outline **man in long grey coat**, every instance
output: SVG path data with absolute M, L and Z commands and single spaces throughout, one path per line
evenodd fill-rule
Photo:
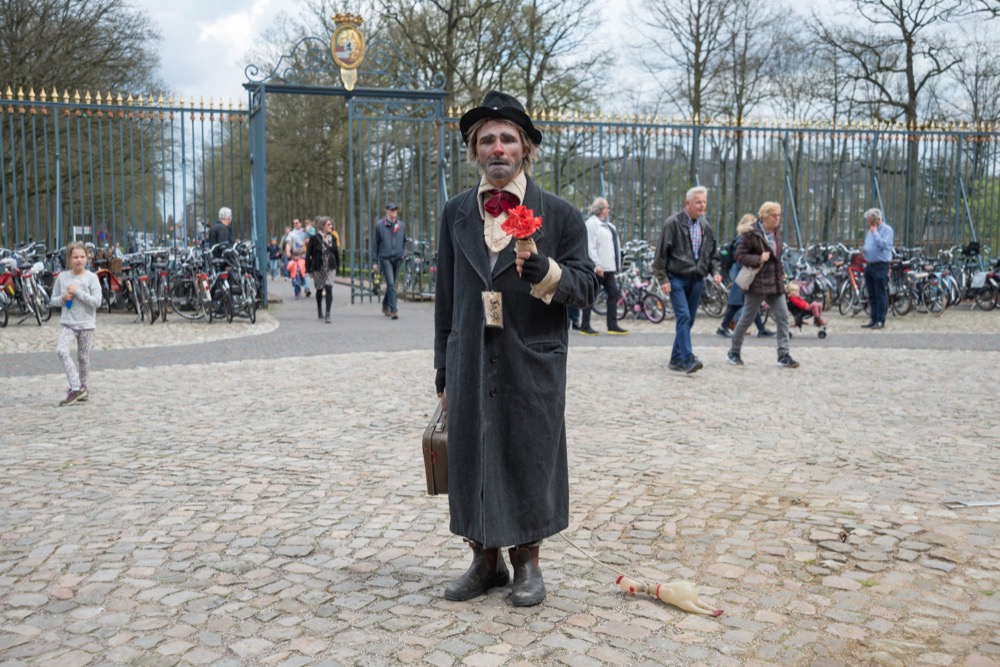
M 440 225 L 435 312 L 435 346 L 436 390 L 449 409 L 449 501 L 452 532 L 466 539 L 473 551 L 472 566 L 444 589 L 447 600 L 468 600 L 510 580 L 500 548 L 508 546 L 514 572 L 511 601 L 516 606 L 538 605 L 546 595 L 538 560 L 540 541 L 567 528 L 569 500 L 565 411 L 568 306 L 588 308 L 596 295 L 597 281 L 587 248 L 587 232 L 579 211 L 563 200 L 540 189 L 529 176 L 542 137 L 516 98 L 491 90 L 480 106 L 464 114 L 459 123 L 470 161 L 478 166 L 482 182 L 447 202 Z M 515 240 L 501 228 L 510 210 L 520 203 L 543 221 L 533 238 L 537 252 L 516 250 Z

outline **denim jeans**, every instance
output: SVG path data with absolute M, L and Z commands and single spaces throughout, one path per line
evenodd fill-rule
M 269 273 L 272 279 L 277 277 L 279 273 L 279 266 L 280 262 L 279 258 L 271 258 L 269 261 Z
M 672 348 L 671 361 L 676 364 L 687 364 L 693 357 L 691 338 L 691 331 L 700 302 L 703 286 L 703 279 L 699 277 L 693 278 L 687 278 L 671 275 L 669 279 L 671 288 L 670 297 L 675 316 L 675 337 Z
M 864 276 L 869 299 L 869 310 L 871 318 L 871 322 L 884 324 L 888 309 L 888 282 L 889 262 L 872 262 L 865 265 Z
M 402 258 L 397 259 L 379 259 L 380 270 L 382 274 L 382 281 L 385 292 L 382 303 L 383 310 L 387 310 L 394 313 L 397 312 L 397 304 L 396 281 L 399 270 L 402 263 Z

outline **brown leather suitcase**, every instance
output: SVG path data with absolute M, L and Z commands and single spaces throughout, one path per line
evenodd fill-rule
M 447 412 L 443 410 L 439 401 L 433 416 L 424 433 L 422 441 L 422 449 L 426 475 L 427 491 L 430 495 L 448 494 L 447 418 Z

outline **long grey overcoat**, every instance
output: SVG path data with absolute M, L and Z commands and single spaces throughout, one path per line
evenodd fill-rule
M 565 405 L 567 347 L 567 305 L 587 308 L 594 300 L 598 283 L 587 249 L 587 233 L 582 217 L 570 204 L 540 189 L 529 177 L 523 204 L 544 220 L 534 238 L 539 252 L 555 260 L 563 269 L 560 283 L 550 305 L 530 295 L 530 284 L 519 277 L 515 264 L 515 241 L 502 251 L 491 272 L 475 187 L 449 200 L 442 215 L 439 239 L 435 312 L 435 368 L 445 368 L 449 418 L 448 453 L 450 530 L 490 548 L 529 543 L 557 533 L 568 526 L 568 480 Z M 503 329 L 486 328 L 482 293 L 490 289 L 502 295 Z

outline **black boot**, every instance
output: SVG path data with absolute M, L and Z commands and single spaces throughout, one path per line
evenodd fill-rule
M 509 555 L 514 571 L 514 576 L 511 599 L 513 606 L 525 607 L 540 604 L 545 598 L 546 593 L 541 571 L 538 566 L 540 541 L 530 544 L 520 545 L 509 549 Z
M 473 562 L 463 575 L 449 583 L 445 589 L 444 596 L 447 600 L 456 601 L 463 601 L 475 598 L 485 593 L 492 587 L 505 586 L 509 580 L 509 572 L 504 562 L 499 548 L 485 548 L 474 542 L 468 541 L 473 551 Z

